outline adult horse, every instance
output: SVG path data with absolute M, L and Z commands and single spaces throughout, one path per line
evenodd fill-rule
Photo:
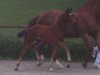
M 20 57 L 18 61 L 17 66 L 15 69 L 16 70 L 18 70 L 18 68 L 22 59 L 23 59 L 23 57 L 25 54 L 27 50 L 31 45 L 32 47 L 32 43 L 37 39 L 44 43 L 46 43 L 52 45 L 53 48 L 52 49 L 53 52 L 52 55 L 51 63 L 50 68 L 52 66 L 53 60 L 55 57 L 57 48 L 60 47 L 64 48 L 66 52 L 65 52 L 68 58 L 68 61 L 69 63 L 71 61 L 70 52 L 69 54 L 69 49 L 65 46 L 63 42 L 65 37 L 66 31 L 65 33 L 66 27 L 66 26 L 70 24 L 69 23 L 71 16 L 72 16 L 70 12 L 72 10 L 68 9 L 66 12 L 62 12 L 58 17 L 53 25 L 49 26 L 41 25 L 36 25 L 28 29 L 25 35 L 25 39 L 24 44 Z M 68 63 L 68 68 L 70 64 Z M 63 25 L 62 23 L 63 21 Z

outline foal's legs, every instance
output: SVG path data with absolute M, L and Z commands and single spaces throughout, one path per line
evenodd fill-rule
M 50 70 L 51 72 L 53 69 L 52 67 L 54 60 L 55 62 L 56 56 L 57 47 L 55 46 L 53 47 L 52 48 L 52 56 L 49 64 Z
M 67 57 L 68 62 L 67 66 L 69 69 L 71 60 L 70 53 L 68 47 L 66 47 L 62 42 L 58 42 L 60 43 L 57 43 L 57 47 L 54 47 L 53 50 L 52 57 L 50 61 L 50 70 L 54 70 L 52 68 L 53 61 L 57 58 L 55 58 L 56 56 L 56 52 L 58 46 L 59 48 L 59 46 L 65 49 Z M 62 64 L 61 67 L 63 67 Z
M 65 49 L 65 50 L 67 57 L 68 62 L 67 65 L 68 69 L 70 67 L 71 57 L 70 56 L 70 52 L 67 46 L 61 42 L 58 43 L 59 45 L 60 46 Z
M 25 45 L 23 48 L 19 58 L 17 63 L 16 66 L 15 71 L 18 71 L 18 67 L 19 67 L 22 60 L 26 53 L 28 48 L 29 48 L 28 45 Z
M 15 71 L 18 71 L 18 67 L 19 67 L 22 60 L 26 53 L 28 49 L 32 44 L 33 41 L 35 41 L 31 39 L 34 37 L 30 37 L 30 34 L 26 36 L 24 41 L 24 45 L 22 50 L 20 56 L 16 65 Z
M 89 37 L 88 33 L 87 33 L 83 35 L 82 36 L 83 40 L 85 41 L 87 45 L 89 50 L 88 54 L 85 59 L 83 63 L 83 67 L 86 68 L 87 67 L 87 63 L 91 55 L 93 47 L 93 43 L 92 43 L 90 38 Z
M 46 59 L 44 59 L 44 54 L 43 56 L 44 53 L 39 52 L 40 48 L 40 47 L 44 47 L 45 44 L 39 41 L 39 43 L 37 43 L 36 47 L 35 45 L 35 53 L 37 57 L 37 60 L 40 62 L 36 65 L 39 67 L 44 63 L 42 62 Z M 53 64 L 52 63 L 52 61 L 55 62 L 56 60 L 56 66 L 57 64 L 59 68 L 63 68 L 63 67 L 60 62 L 56 59 L 56 56 L 53 60 L 51 57 L 51 60 L 49 65 Z M 52 56 L 55 55 L 55 49 L 55 48 L 51 51 L 54 51 L 54 52 Z M 52 49 L 52 48 L 51 47 L 51 49 Z M 39 50 L 38 51 L 38 49 L 39 49 Z M 34 51 L 34 50 L 33 49 L 33 51 Z
M 43 50 L 40 51 L 41 48 L 39 47 L 44 47 L 45 44 L 42 42 L 38 40 L 37 41 L 34 47 L 33 52 L 34 50 L 37 58 L 37 60 L 40 62 L 36 65 L 39 67 L 42 65 L 44 60 L 45 60 L 44 57 L 43 52 L 40 52 Z

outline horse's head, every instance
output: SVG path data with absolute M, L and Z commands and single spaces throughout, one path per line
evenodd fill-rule
M 62 12 L 56 20 L 54 25 L 60 26 L 58 27 L 60 28 L 64 31 L 66 28 L 67 27 L 69 26 L 67 25 L 71 25 L 73 20 L 72 9 L 73 8 L 68 8 L 66 11 Z
M 68 23 L 72 23 L 73 19 L 73 17 L 72 8 L 67 8 L 65 12 L 66 16 L 66 19 Z
M 65 12 L 67 16 L 72 16 L 72 8 L 67 8 Z

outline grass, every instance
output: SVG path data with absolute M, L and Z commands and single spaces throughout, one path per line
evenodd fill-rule
M 29 19 L 31 19 L 33 15 L 49 10 L 57 9 L 64 10 L 69 7 L 72 7 L 74 9 L 79 8 L 80 5 L 84 4 L 85 0 L 8 0 L 10 1 L 6 0 L 0 0 L 0 24 L 3 25 L 23 25 L 29 21 L 31 20 Z

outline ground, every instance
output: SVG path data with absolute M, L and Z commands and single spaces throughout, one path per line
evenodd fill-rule
M 4 61 L 0 61 L 0 75 L 100 75 L 100 69 L 94 68 L 92 64 L 93 63 L 88 63 L 88 67 L 87 68 L 83 68 L 81 64 L 82 63 L 77 63 L 73 62 L 72 61 L 71 66 L 68 70 L 66 62 L 61 62 L 64 66 L 64 68 L 62 69 L 58 69 L 58 67 L 56 66 L 54 66 L 54 70 L 52 71 L 50 71 L 48 65 L 50 63 L 46 62 L 45 62 L 43 66 L 39 68 L 37 68 L 36 64 L 38 63 L 35 61 L 24 61 L 22 62 L 20 67 L 19 70 L 20 71 L 14 71 L 15 65 L 17 62 L 18 61 L 14 61 L 2 60 Z

